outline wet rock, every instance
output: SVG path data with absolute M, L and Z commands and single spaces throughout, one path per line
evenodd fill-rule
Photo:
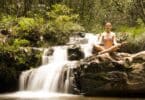
M 54 49 L 53 48 L 49 48 L 47 54 L 47 56 L 49 56 L 53 55 L 54 51 Z
M 143 51 L 135 54 L 121 53 L 107 54 L 95 55 L 87 58 L 80 61 L 76 68 L 74 69 L 75 83 L 77 88 L 80 92 L 81 93 L 87 95 L 94 95 L 92 96 L 103 95 L 110 94 L 115 96 L 116 94 L 119 95 L 126 95 L 135 93 L 136 94 L 145 94 L 145 85 L 142 84 L 145 84 L 145 57 L 144 59 L 145 52 Z
M 85 33 L 83 32 L 76 32 L 72 34 L 75 36 L 84 38 L 85 37 Z
M 81 49 L 80 46 L 74 45 L 72 46 L 70 46 L 67 51 L 68 55 L 68 60 L 79 60 L 84 58 L 84 54 Z

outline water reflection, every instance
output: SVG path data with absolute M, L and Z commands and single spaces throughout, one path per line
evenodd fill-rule
M 5 94 L 1 94 L 0 96 L 0 100 L 145 100 L 144 98 L 119 98 L 113 97 L 115 98 L 107 97 L 86 97 L 77 95 L 65 94 L 55 93 L 39 92 L 15 92 L 17 93 Z

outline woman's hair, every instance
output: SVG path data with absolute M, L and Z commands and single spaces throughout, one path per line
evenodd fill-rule
M 109 24 L 112 25 L 111 22 L 107 22 L 103 25 Z

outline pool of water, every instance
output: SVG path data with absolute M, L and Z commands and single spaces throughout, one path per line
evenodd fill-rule
M 31 92 L 21 91 L 23 92 L 19 92 L 4 94 L 0 94 L 0 100 L 145 100 L 145 98 L 120 98 L 118 97 L 119 98 L 115 97 L 114 98 L 112 97 L 86 97 L 78 95 L 64 94 L 59 93 L 55 93 L 39 92 Z

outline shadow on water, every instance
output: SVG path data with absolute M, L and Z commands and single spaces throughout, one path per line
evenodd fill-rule
M 79 95 L 63 94 L 59 93 L 55 93 L 39 92 L 14 92 L 16 93 L 5 94 L 1 94 L 0 96 L 0 100 L 145 100 L 145 98 L 127 98 L 111 97 L 87 97 Z

